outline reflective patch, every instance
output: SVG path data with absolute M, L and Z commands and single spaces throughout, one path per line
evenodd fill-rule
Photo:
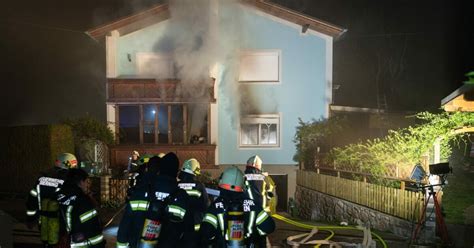
M 35 215 L 37 211 L 35 210 L 31 211 L 28 211 L 26 212 L 28 216 L 34 216 Z
M 155 192 L 155 196 L 157 200 L 161 200 L 161 201 L 165 199 L 169 196 L 169 193 L 161 192 Z
M 251 181 L 263 181 L 265 178 L 265 176 L 261 174 L 245 174 L 245 176 L 246 180 Z
M 39 178 L 39 185 L 44 186 L 50 187 L 54 187 L 56 188 L 64 183 L 64 180 L 59 179 L 55 178 L 46 177 L 43 177 Z
M 192 189 L 196 187 L 196 184 L 194 183 L 179 183 L 178 185 L 181 189 L 188 190 Z
M 37 194 L 36 190 L 30 190 L 30 195 L 34 196 L 32 197 L 37 197 L 38 193 Z

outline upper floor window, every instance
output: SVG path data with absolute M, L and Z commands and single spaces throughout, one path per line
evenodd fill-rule
M 240 130 L 240 147 L 279 147 L 280 127 L 280 115 L 248 115 L 242 118 L 241 117 Z
M 268 82 L 275 83 L 280 82 L 281 63 L 280 59 L 281 55 L 281 52 L 277 50 L 258 50 L 254 51 L 246 51 L 242 52 L 240 56 L 239 79 L 240 82 Z
M 168 79 L 175 78 L 174 64 L 172 59 L 170 55 L 158 53 L 152 53 L 140 52 L 136 54 L 136 60 L 137 74 L 143 77 L 163 79 Z

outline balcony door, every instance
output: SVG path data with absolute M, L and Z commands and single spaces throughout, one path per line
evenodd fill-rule
M 118 111 L 119 133 L 119 140 L 120 144 L 172 144 L 176 145 L 185 144 L 189 144 L 208 143 L 208 104 L 200 103 L 174 103 L 172 104 L 151 104 L 129 105 L 119 105 Z

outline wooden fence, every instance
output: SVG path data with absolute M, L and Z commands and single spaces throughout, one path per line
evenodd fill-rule
M 121 204 L 125 202 L 127 194 L 128 184 L 129 184 L 127 179 L 110 179 L 109 183 L 110 187 L 109 192 L 109 201 L 119 204 Z
M 408 220 L 418 220 L 424 203 L 424 194 L 420 192 L 414 192 L 372 184 L 364 182 L 351 180 L 337 177 L 319 174 L 309 171 L 298 170 L 297 175 L 297 185 L 306 188 L 330 195 L 361 205 L 374 209 L 381 212 Z

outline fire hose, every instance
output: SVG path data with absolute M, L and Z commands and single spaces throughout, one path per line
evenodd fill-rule
M 324 239 L 325 240 L 330 240 L 335 234 L 333 230 L 361 230 L 356 227 L 344 226 L 319 226 L 302 223 L 293 220 L 285 217 L 278 214 L 273 214 L 272 217 L 279 220 L 283 221 L 291 225 L 296 226 L 301 228 L 313 230 L 315 228 L 319 229 L 320 230 L 326 231 L 330 233 L 331 234 Z M 377 234 L 373 232 L 370 233 L 377 238 L 383 246 L 384 248 L 388 247 L 385 241 Z M 320 245 L 315 246 L 319 248 Z

